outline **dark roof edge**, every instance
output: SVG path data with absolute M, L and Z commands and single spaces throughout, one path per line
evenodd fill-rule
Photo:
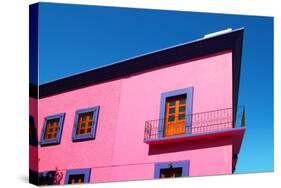
M 239 94 L 240 77 L 241 67 L 242 56 L 243 38 L 244 30 L 245 29 L 241 30 L 241 34 L 237 37 L 235 41 L 233 53 L 232 58 L 233 64 L 232 62 L 232 66 L 233 72 L 232 70 L 233 76 L 232 80 L 233 88 L 233 116 L 235 120 L 238 106 Z
M 88 71 L 73 75 L 67 77 L 43 84 L 39 86 L 39 98 L 42 98 L 87 86 L 122 77 L 154 68 L 172 64 L 184 60 L 196 58 L 214 53 L 220 52 L 226 50 L 233 50 L 233 61 L 239 64 L 239 74 L 240 75 L 241 54 L 242 48 L 242 41 L 244 28 L 240 28 L 227 33 L 226 33 L 208 38 L 204 38 L 174 46 L 138 56 L 128 59 L 112 64 Z M 238 82 L 238 89 L 239 87 L 239 80 Z
M 39 95 L 38 97 L 38 88 L 39 90 L 38 85 L 31 83 L 29 83 L 29 97 L 31 97 L 37 99 L 38 99 Z

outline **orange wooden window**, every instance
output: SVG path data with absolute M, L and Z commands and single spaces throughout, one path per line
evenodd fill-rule
M 82 183 L 84 182 L 84 174 L 79 174 L 77 175 L 70 175 L 69 178 L 69 182 L 67 183 L 71 184 Z
M 79 114 L 78 120 L 78 124 L 77 128 L 76 135 L 87 134 L 91 133 L 92 128 L 93 124 L 93 112 L 85 112 L 87 113 L 83 113 Z
M 160 178 L 170 178 L 181 177 L 182 175 L 182 168 L 169 168 L 165 169 L 161 169 L 160 172 Z
M 55 119 L 52 119 L 47 121 L 47 125 L 44 137 L 46 140 L 51 139 L 55 139 L 57 136 L 59 124 L 59 118 Z
M 165 111 L 165 126 L 164 136 L 167 136 L 180 135 L 185 133 L 186 119 L 186 95 L 182 95 L 182 96 L 171 97 L 166 100 Z

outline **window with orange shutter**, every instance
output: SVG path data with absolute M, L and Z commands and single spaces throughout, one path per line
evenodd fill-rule
M 72 140 L 76 142 L 77 141 L 82 141 L 86 140 L 95 139 L 96 132 L 98 121 L 99 110 L 99 106 L 95 106 L 95 107 L 88 108 L 77 110 L 75 115 L 74 124 L 72 135 Z
M 42 129 L 41 138 L 40 142 L 41 146 L 46 146 L 54 144 L 59 144 L 61 139 L 62 131 L 63 127 L 63 123 L 65 115 L 64 113 L 60 113 L 62 114 L 58 114 L 45 117 L 44 122 L 44 124 Z

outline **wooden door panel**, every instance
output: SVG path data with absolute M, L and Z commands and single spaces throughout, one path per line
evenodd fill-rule
M 186 97 L 181 96 L 179 97 L 169 99 L 166 101 L 165 112 L 165 121 L 164 132 L 164 136 L 169 136 L 180 135 L 185 133 L 186 121 Z

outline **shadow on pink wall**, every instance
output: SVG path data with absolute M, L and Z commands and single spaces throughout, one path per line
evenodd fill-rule
M 192 140 L 182 141 L 175 143 L 168 143 L 157 145 L 152 145 L 150 146 L 148 151 L 148 155 L 155 155 L 165 153 L 171 153 L 185 151 L 189 151 L 193 150 L 204 149 L 229 145 L 231 144 L 231 139 L 230 139 L 226 137 L 218 137 L 214 138 L 207 138 L 203 140 L 202 139 L 198 140 Z

